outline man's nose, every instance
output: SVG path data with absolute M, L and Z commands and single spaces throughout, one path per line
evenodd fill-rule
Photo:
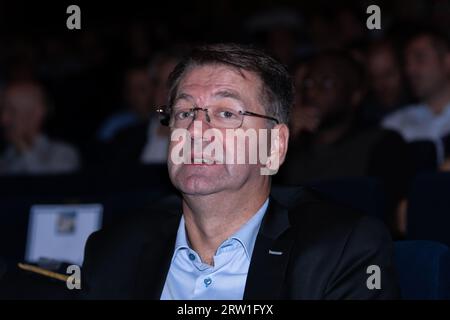
M 206 138 L 205 131 L 211 128 L 209 118 L 206 111 L 198 110 L 196 112 L 196 116 L 189 126 L 188 129 L 192 143 L 191 145 L 195 153 L 195 148 L 199 146 L 203 149 L 210 141 Z
M 202 121 L 206 121 L 208 124 L 210 121 L 210 119 L 208 114 L 208 110 L 206 109 L 197 109 L 195 112 L 194 119 Z
M 199 126 L 200 128 L 201 126 L 202 132 L 195 132 L 197 134 L 203 134 L 204 131 L 210 127 L 210 119 L 208 113 L 207 115 L 207 110 L 202 110 L 198 109 L 197 111 L 196 109 L 193 119 L 190 124 L 189 123 L 188 129 L 192 136 L 192 134 L 194 134 L 194 130 L 198 130 Z M 194 124 L 196 123 L 197 125 Z

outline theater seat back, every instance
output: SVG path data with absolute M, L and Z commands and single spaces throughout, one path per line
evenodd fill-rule
M 445 245 L 437 242 L 427 241 L 397 241 L 395 244 L 395 261 L 401 292 L 402 298 L 407 300 L 426 299 L 450 299 L 450 249 Z

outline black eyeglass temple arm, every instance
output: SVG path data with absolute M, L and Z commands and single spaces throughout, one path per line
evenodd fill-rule
M 248 111 L 241 112 L 243 113 L 241 114 L 246 115 L 258 117 L 268 119 L 276 122 L 276 124 L 279 124 L 279 120 L 275 118 L 270 116 L 264 115 L 259 114 Z

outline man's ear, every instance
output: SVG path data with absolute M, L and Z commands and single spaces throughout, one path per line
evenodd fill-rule
M 284 161 L 287 153 L 288 148 L 289 136 L 289 130 L 287 124 L 277 124 L 274 128 L 270 129 L 270 152 L 266 162 L 265 168 L 260 169 L 263 175 L 271 175 L 276 174 L 279 168 Z
M 279 152 L 280 166 L 284 163 L 288 149 L 289 139 L 289 134 L 290 134 L 288 126 L 285 124 L 279 124 L 274 127 L 278 129 L 279 129 Z

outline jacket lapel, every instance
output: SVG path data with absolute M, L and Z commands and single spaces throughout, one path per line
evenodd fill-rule
M 150 299 L 159 300 L 161 295 L 167 274 L 169 270 L 175 244 L 177 232 L 181 217 L 181 206 L 175 206 L 175 208 L 170 209 L 165 212 L 161 212 L 163 219 L 161 223 L 153 225 L 149 229 L 152 233 L 143 245 L 141 252 L 136 275 L 134 289 L 132 294 L 134 299 Z
M 291 250 L 293 241 L 292 233 L 287 232 L 290 226 L 287 208 L 283 207 L 271 198 L 268 210 L 264 218 L 259 232 L 256 241 L 249 269 L 244 296 L 244 300 L 267 299 L 280 299 L 283 284 Z

